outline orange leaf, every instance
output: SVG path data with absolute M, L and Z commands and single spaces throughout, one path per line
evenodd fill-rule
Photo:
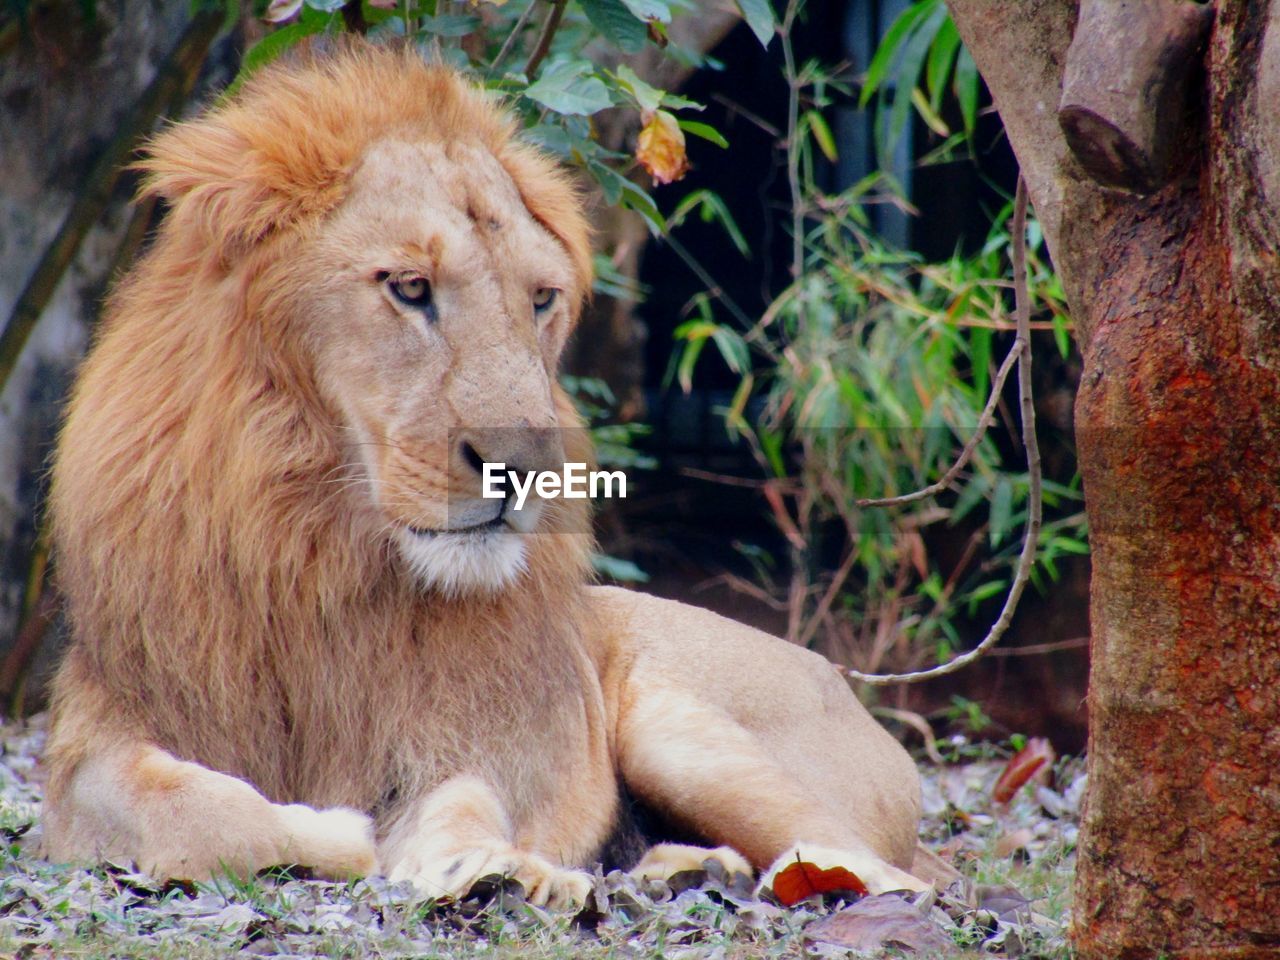
M 1048 740 L 1044 738 L 1031 738 L 1023 749 L 1010 759 L 993 788 L 992 796 L 997 803 L 1006 804 L 1015 796 L 1018 790 L 1041 770 L 1047 775 L 1049 765 L 1054 761 L 1056 755 Z
M 846 892 L 864 896 L 869 892 L 866 886 L 855 874 L 845 868 L 839 866 L 823 869 L 810 862 L 798 860 L 778 872 L 773 881 L 773 895 L 785 906 L 790 907 L 813 895 L 832 892 Z
M 637 159 L 653 177 L 655 184 L 668 184 L 682 178 L 689 169 L 684 134 L 673 115 L 663 110 L 656 110 L 645 118 L 645 125 L 639 135 L 636 153 Z

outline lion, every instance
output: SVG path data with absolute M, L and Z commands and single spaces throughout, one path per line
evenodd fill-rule
M 73 638 L 52 686 L 44 855 L 63 862 L 126 858 L 157 877 L 197 879 L 291 863 L 330 878 L 382 874 L 436 897 L 459 897 L 488 874 L 516 878 L 533 902 L 562 908 L 582 900 L 602 859 L 649 878 L 718 860 L 726 869 L 758 872 L 763 885 L 796 857 L 853 869 L 872 891 L 925 888 L 938 866 L 916 843 L 921 801 L 916 766 L 822 657 L 714 614 L 590 581 L 588 508 L 582 501 L 531 499 L 522 510 L 479 493 L 486 463 L 535 472 L 592 456 L 576 412 L 554 374 L 591 282 L 590 233 L 575 184 L 551 159 L 520 141 L 505 110 L 454 73 L 406 52 L 359 42 L 264 69 L 219 106 L 164 131 L 149 145 L 143 190 L 169 207 L 149 252 L 115 290 L 71 396 L 55 454 L 50 505 L 59 579 Z

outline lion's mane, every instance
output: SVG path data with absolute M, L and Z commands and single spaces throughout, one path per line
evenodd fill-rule
M 512 742 L 523 725 L 581 724 L 583 677 L 592 669 L 579 638 L 587 545 L 585 514 L 574 502 L 558 501 L 551 533 L 533 537 L 527 572 L 513 587 L 493 597 L 441 598 L 412 581 L 388 545 L 355 525 L 348 455 L 335 416 L 320 399 L 290 319 L 306 300 L 290 267 L 339 202 L 365 149 L 387 135 L 476 144 L 490 151 L 510 174 L 531 214 L 562 242 L 576 266 L 579 303 L 589 281 L 588 232 L 572 184 L 545 157 L 514 139 L 513 124 L 500 108 L 446 70 L 425 65 L 415 54 L 361 47 L 265 69 L 228 103 L 160 135 L 148 151 L 144 192 L 162 197 L 170 209 L 149 253 L 113 295 L 71 400 L 56 458 L 51 508 L 59 580 L 74 639 L 55 687 L 55 710 L 67 713 L 49 747 L 55 795 L 79 759 L 80 745 L 118 730 L 120 738 L 141 736 L 184 758 L 248 779 L 271 799 L 376 810 L 434 777 L 486 736 L 514 791 L 555 771 Z M 563 423 L 575 423 L 570 403 L 557 394 Z M 588 450 L 568 450 L 570 459 L 589 459 Z

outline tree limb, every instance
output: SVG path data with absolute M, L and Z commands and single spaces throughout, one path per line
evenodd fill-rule
M 524 70 L 525 77 L 532 81 L 537 70 L 549 52 L 553 38 L 559 27 L 567 4 L 567 0 L 552 0 L 552 7 L 545 20 L 541 32 Z

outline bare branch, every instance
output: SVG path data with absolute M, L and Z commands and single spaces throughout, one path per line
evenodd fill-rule
M 1026 238 L 1025 233 L 1027 202 L 1026 181 L 1020 176 L 1016 195 L 1013 219 L 1012 246 L 1015 298 L 1015 317 L 1018 330 L 1015 343 L 1018 353 L 1018 382 L 1022 435 L 1028 467 L 1028 515 L 1022 547 L 1011 586 L 1000 614 L 986 636 L 975 648 L 937 667 L 900 674 L 867 674 L 848 668 L 841 670 L 849 677 L 874 685 L 917 682 L 953 673 L 976 661 L 997 643 L 1007 630 L 1033 567 L 1042 519 L 1042 481 L 1040 456 L 1036 434 L 1031 382 L 1030 300 L 1026 274 Z
M 885 498 L 869 498 L 856 501 L 858 507 L 878 507 L 902 505 L 918 501 L 946 491 L 967 465 L 994 419 L 995 410 L 999 404 L 1004 386 L 1010 372 L 1021 355 L 1020 338 L 1015 338 L 1014 344 L 1002 363 L 993 381 L 989 397 L 973 434 L 966 443 L 956 461 L 939 480 L 922 489 L 903 495 Z
M 489 67 L 490 71 L 496 71 L 514 45 L 517 39 L 523 32 L 537 3 L 531 2 L 522 12 Z
M 532 81 L 537 70 L 549 52 L 553 38 L 559 27 L 567 4 L 567 0 L 552 0 L 552 7 L 547 16 L 536 44 L 525 67 L 524 72 L 526 78 Z

